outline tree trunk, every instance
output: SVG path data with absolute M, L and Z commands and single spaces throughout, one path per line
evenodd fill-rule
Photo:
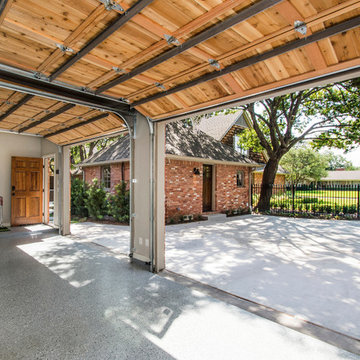
M 278 160 L 276 159 L 270 158 L 267 163 L 264 169 L 262 182 L 260 196 L 259 201 L 256 207 L 260 212 L 266 211 L 270 210 L 270 201 L 272 194 L 273 186 L 277 171 L 278 167 Z

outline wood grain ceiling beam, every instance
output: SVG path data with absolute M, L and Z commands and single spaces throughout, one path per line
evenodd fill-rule
M 30 124 L 19 129 L 18 132 L 21 133 L 37 126 L 61 114 L 76 106 L 73 104 L 66 104 L 57 110 L 52 113 L 49 114 L 36 121 L 35 121 Z
M 210 39 L 224 31 L 244 21 L 269 8 L 282 1 L 283 0 L 260 0 L 260 1 L 234 15 L 194 36 L 177 47 L 175 47 L 138 66 L 128 73 L 120 76 L 101 86 L 97 89 L 96 93 L 101 93 L 134 77 L 158 65 L 171 58 L 184 52 L 205 41 Z
M 99 120 L 109 116 L 109 114 L 105 113 L 104 114 L 100 114 L 85 121 L 83 121 L 81 122 L 68 127 L 54 132 L 49 134 L 44 135 L 44 138 L 47 138 L 58 135 L 65 132 L 76 129 L 76 128 L 81 127 Z
M 9 110 L 4 113 L 6 114 L 1 115 L 0 118 L 0 122 L 4 120 L 6 118 L 13 113 L 27 102 L 33 98 L 35 96 L 33 95 L 27 94 L 26 96 L 22 98 L 19 102 L 12 106 Z
M 248 52 L 262 48 L 266 49 L 267 46 L 273 42 L 280 41 L 294 33 L 294 25 L 290 25 L 283 29 L 282 29 L 244 45 L 232 51 L 223 54 L 214 60 L 216 60 L 220 62 L 229 61 L 237 57 L 242 56 Z M 308 27 L 316 26 L 353 10 L 359 7 L 360 1 L 358 0 L 349 0 L 330 9 L 325 10 L 313 16 L 309 16 L 305 21 Z M 204 71 L 208 64 L 201 64 L 181 73 L 162 80 L 162 84 L 164 85 L 181 80 L 182 77 L 189 76 L 194 77 L 198 73 Z M 156 88 L 152 85 L 132 93 L 126 96 L 131 102 L 134 97 L 145 95 L 146 93 Z
M 54 80 L 57 77 L 77 62 L 96 47 L 135 16 L 139 13 L 147 6 L 155 0 L 139 0 L 138 2 L 121 15 L 109 26 L 86 45 L 78 52 L 55 71 L 50 77 L 50 81 Z
M 131 104 L 132 108 L 161 98 L 174 93 L 181 91 L 208 81 L 213 80 L 225 75 L 266 60 L 283 54 L 305 46 L 318 41 L 352 29 L 360 26 L 360 15 L 349 20 L 344 21 L 313 34 L 305 38 L 301 38 L 260 54 L 244 59 L 233 64 L 218 71 L 212 72 L 185 83 L 181 84 L 161 93 L 156 94 L 138 101 Z

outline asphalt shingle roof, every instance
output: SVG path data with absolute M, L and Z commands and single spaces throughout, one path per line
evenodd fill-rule
M 234 125 L 238 125 L 244 127 L 248 127 L 245 120 L 243 116 L 243 112 L 244 111 L 240 110 L 233 113 L 213 115 L 209 117 L 205 116 L 199 119 L 199 123 L 194 124 L 194 128 L 202 131 L 207 134 L 211 136 L 215 139 L 220 141 L 228 132 Z
M 185 125 L 181 122 L 174 122 L 166 125 L 166 154 L 170 155 L 174 155 L 182 157 L 190 157 L 199 158 L 217 161 L 235 162 L 245 164 L 258 165 L 248 157 L 240 154 L 233 149 L 201 131 Z M 81 164 L 85 166 L 100 163 L 129 160 L 130 156 L 130 148 L 129 135 L 126 135 L 106 148 L 96 153 Z
M 336 171 L 328 171 L 328 175 L 325 177 L 320 180 L 323 180 L 329 181 L 344 180 L 360 180 L 360 170 L 355 170 L 349 171 L 340 170 Z

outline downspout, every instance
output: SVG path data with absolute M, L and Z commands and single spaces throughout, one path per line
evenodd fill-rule
M 154 174 L 155 169 L 154 168 L 154 155 L 155 153 L 154 148 L 155 144 L 154 139 L 154 126 L 151 120 L 147 116 L 146 118 L 149 126 L 150 136 L 150 242 L 149 240 L 150 246 L 150 271 L 154 273 L 154 245 L 155 235 L 154 212 L 154 195 L 155 191 Z

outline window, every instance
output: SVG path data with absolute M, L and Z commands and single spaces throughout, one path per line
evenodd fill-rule
M 235 151 L 236 151 L 241 154 L 247 156 L 249 154 L 249 150 L 245 149 L 242 148 L 240 144 L 239 146 L 239 139 L 240 139 L 239 135 L 234 135 L 234 147 Z
M 237 172 L 237 187 L 244 187 L 245 185 L 245 180 L 244 171 L 241 170 Z
M 106 189 L 110 189 L 111 185 L 111 170 L 110 165 L 107 165 L 102 167 L 102 171 L 101 176 L 102 174 L 102 178 L 101 180 L 104 185 L 104 186 Z

